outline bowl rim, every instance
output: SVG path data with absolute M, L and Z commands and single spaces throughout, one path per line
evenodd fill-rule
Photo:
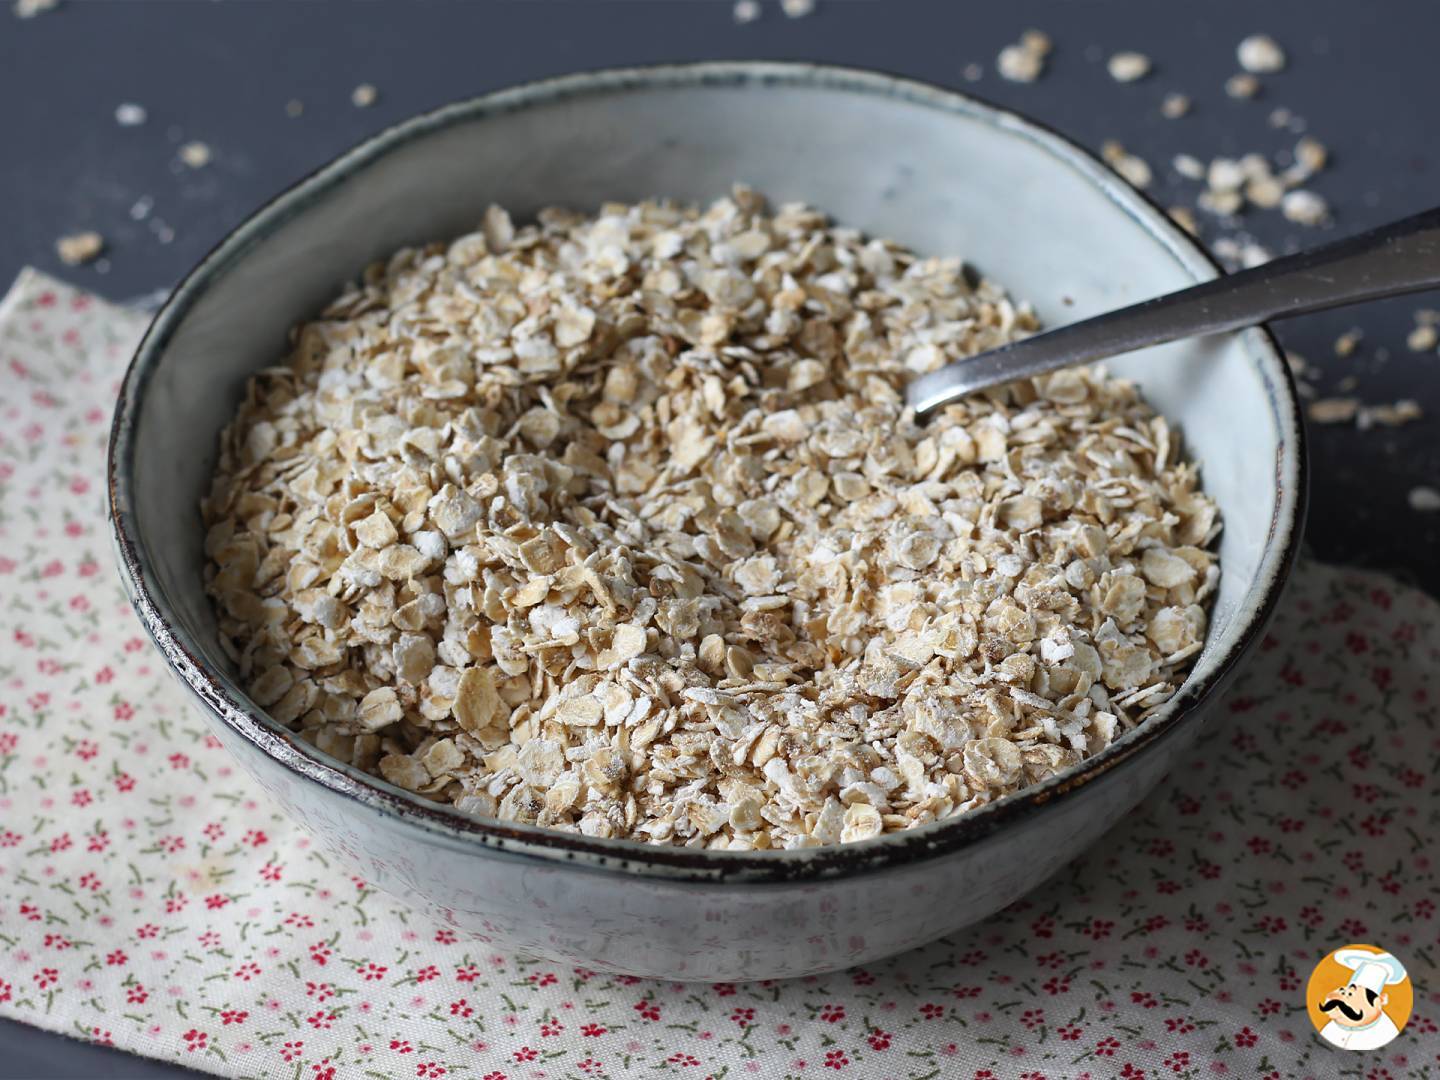
M 813 881 L 862 874 L 954 853 L 1036 814 L 1175 733 L 1223 684 L 1264 629 L 1297 556 L 1308 494 L 1306 440 L 1292 374 L 1268 326 L 1241 331 L 1276 417 L 1279 439 L 1273 464 L 1277 496 L 1255 576 L 1232 614 L 1228 645 L 1199 680 L 1192 675 L 1159 712 L 1097 754 L 1042 782 L 963 814 L 854 844 L 774 851 L 719 851 L 598 838 L 468 814 L 421 797 L 330 757 L 269 718 L 231 679 L 204 660 L 204 653 L 173 614 L 134 519 L 136 420 L 150 375 L 163 357 L 171 338 L 200 296 L 260 241 L 390 152 L 432 132 L 578 96 L 673 88 L 803 87 L 884 97 L 977 122 L 1025 138 L 1098 189 L 1199 281 L 1224 273 L 1214 259 L 1155 203 L 1124 181 L 1094 154 L 1042 123 L 970 95 L 909 78 L 866 69 L 804 62 L 739 60 L 647 65 L 586 71 L 531 81 L 433 109 L 386 127 L 284 188 L 230 230 L 174 288 L 139 343 L 121 385 L 111 429 L 107 462 L 107 510 L 123 584 L 146 630 L 188 690 L 236 735 L 284 768 L 374 812 L 424 831 L 432 841 L 459 850 L 518 856 L 531 863 L 563 861 L 596 871 L 675 880 L 758 884 Z

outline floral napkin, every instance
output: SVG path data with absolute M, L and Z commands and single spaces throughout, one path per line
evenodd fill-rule
M 707 986 L 645 981 L 497 951 L 407 911 L 325 854 L 237 769 L 169 678 L 124 599 L 112 569 L 102 501 L 104 449 L 113 394 L 145 319 L 34 273 L 23 274 L 0 312 L 0 1016 L 225 1076 L 329 1080 L 345 1077 L 587 1078 L 661 1074 L 682 1077 L 1066 1078 L 1440 1076 L 1440 884 L 1436 763 L 1440 758 L 1440 605 L 1375 575 L 1307 565 L 1298 572 L 1274 625 L 1190 760 L 1122 824 L 1058 878 L 985 924 L 875 966 L 789 982 Z M 1309 969 L 1330 950 L 1351 941 L 1376 943 L 1403 958 L 1417 987 L 1415 1016 L 1390 1047 L 1365 1055 L 1336 1050 L 1317 1038 L 1304 1010 Z

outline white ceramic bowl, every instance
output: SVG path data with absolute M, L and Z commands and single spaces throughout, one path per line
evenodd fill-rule
M 1227 676 L 1259 634 L 1294 557 L 1305 491 L 1302 433 L 1291 380 L 1273 340 L 1262 330 L 1152 350 L 1113 364 L 1180 426 L 1224 515 L 1221 585 L 1207 643 L 1183 689 L 1158 715 L 1095 757 L 1041 785 L 953 820 L 840 848 L 754 853 L 694 851 L 583 837 L 459 814 L 334 761 L 271 720 L 235 684 L 202 584 L 202 529 L 196 508 L 213 466 L 219 431 L 233 414 L 247 375 L 283 355 L 288 327 L 310 316 L 368 262 L 403 246 L 465 232 L 493 200 L 522 218 L 551 203 L 581 208 L 660 195 L 703 203 L 743 180 L 776 200 L 806 200 L 843 222 L 931 253 L 959 254 L 1058 324 L 1215 276 L 1216 266 L 1165 215 L 1080 148 L 1035 124 L 955 93 L 882 75 L 807 65 L 727 62 L 574 75 L 505 91 L 418 117 L 372 138 L 279 196 L 229 235 L 173 293 L 137 352 L 119 399 L 111 446 L 109 498 L 121 568 L 136 610 L 223 743 L 290 813 L 369 880 L 440 920 L 503 945 L 610 970 L 679 979 L 734 980 L 802 975 L 866 962 L 949 933 L 1010 903 L 1086 848 L 1184 758 Z

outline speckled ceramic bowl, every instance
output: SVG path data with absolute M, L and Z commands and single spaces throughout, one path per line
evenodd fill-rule
M 1261 330 L 1158 349 L 1114 364 L 1182 427 L 1224 516 L 1222 582 L 1207 644 L 1183 690 L 1154 718 L 1095 757 L 1044 784 L 956 819 L 853 845 L 793 852 L 718 853 L 595 839 L 461 814 L 334 761 L 271 720 L 237 687 L 202 586 L 202 529 L 196 508 L 213 466 L 219 430 L 231 418 L 247 375 L 283 355 L 288 327 L 312 314 L 369 261 L 404 245 L 465 232 L 493 200 L 523 218 L 548 203 L 581 207 L 659 195 L 704 202 L 742 179 L 777 200 L 805 200 L 850 224 L 930 253 L 960 254 L 1057 324 L 1215 276 L 1216 267 L 1164 214 L 1069 141 L 1026 120 L 952 92 L 877 74 L 807 65 L 725 62 L 584 74 L 528 85 L 437 110 L 381 133 L 288 190 L 236 229 L 187 277 L 160 312 L 129 369 L 116 411 L 109 468 L 111 510 L 121 569 L 138 614 L 217 735 L 286 810 L 368 879 L 435 918 L 503 946 L 626 973 L 702 981 L 789 977 L 867 962 L 952 932 L 1012 902 L 1093 843 L 1186 755 L 1227 677 L 1259 635 L 1295 554 L 1305 489 L 1302 435 L 1290 376 L 1270 336 Z

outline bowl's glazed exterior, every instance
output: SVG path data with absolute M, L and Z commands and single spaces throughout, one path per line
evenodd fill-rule
M 658 195 L 708 201 L 739 179 L 779 201 L 805 200 L 849 224 L 931 253 L 959 254 L 1036 307 L 1044 322 L 1064 322 L 1214 276 L 1214 264 L 1162 213 L 1074 145 L 1026 121 L 963 96 L 883 75 L 798 64 L 724 63 L 603 72 L 542 82 L 441 109 L 380 134 L 284 193 L 228 236 L 170 297 L 135 356 L 117 404 L 109 470 L 111 513 L 122 577 L 147 628 L 219 737 L 285 809 L 370 881 L 438 919 L 503 946 L 636 975 L 728 981 L 804 975 L 864 962 L 924 943 L 987 916 L 1031 889 L 1101 836 L 1185 755 L 1244 651 L 1258 638 L 1295 555 L 1305 490 L 1303 437 L 1289 372 L 1264 330 L 1152 350 L 1113 363 L 1182 428 L 1224 516 L 1222 583 L 1207 644 L 1183 690 L 1152 720 L 1055 779 L 959 818 L 844 847 L 761 853 L 708 852 L 596 839 L 463 815 L 336 762 L 272 721 L 234 683 L 202 585 L 202 531 L 196 508 L 212 469 L 219 431 L 232 415 L 247 375 L 283 355 L 287 328 L 310 315 L 367 262 L 401 246 L 464 232 L 493 200 L 523 218 L 555 202 L 583 208 Z

